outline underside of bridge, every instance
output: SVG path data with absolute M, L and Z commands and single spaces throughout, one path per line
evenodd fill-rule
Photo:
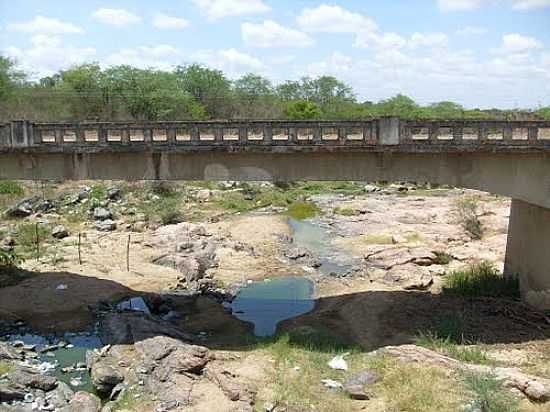
M 377 181 L 422 181 L 480 190 L 513 198 L 511 211 L 505 269 L 506 275 L 519 275 L 523 298 L 529 303 L 540 308 L 550 309 L 550 122 L 463 121 L 411 121 L 392 118 L 383 118 L 360 121 L 340 122 L 326 121 L 294 122 L 282 121 L 135 123 L 35 123 L 16 121 L 0 126 L 0 179 L 57 180 L 228 180 L 285 181 L 308 180 Z

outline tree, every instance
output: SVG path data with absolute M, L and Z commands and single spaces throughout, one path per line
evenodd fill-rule
M 420 112 L 420 108 L 413 99 L 407 96 L 399 94 L 387 100 L 383 100 L 376 105 L 376 111 L 379 116 L 394 116 L 404 118 L 415 118 L 419 116 Z
M 0 99 L 6 99 L 15 91 L 16 87 L 24 81 L 26 77 L 24 73 L 16 69 L 15 62 L 11 59 L 7 57 L 0 55 Z
M 196 64 L 177 67 L 175 73 L 181 88 L 195 98 L 206 110 L 209 116 L 213 118 L 229 118 L 232 112 L 231 91 L 231 83 L 224 75 L 222 71 L 209 68 Z
M 289 103 L 286 108 L 285 111 L 286 116 L 290 119 L 297 120 L 305 120 L 319 118 L 321 115 L 321 111 L 315 103 L 301 100 Z
M 272 83 L 267 79 L 261 76 L 250 73 L 245 75 L 233 82 L 233 87 L 235 102 L 234 113 L 235 117 L 240 118 L 259 119 L 276 118 L 280 116 L 282 111 L 280 101 L 276 95 Z
M 464 117 L 464 108 L 460 105 L 456 103 L 448 101 L 444 101 L 442 102 L 434 103 L 427 107 L 425 110 L 426 117 L 432 118 L 443 119 L 456 119 Z
M 546 120 L 550 121 L 550 105 L 549 107 L 545 107 L 541 108 L 536 112 L 538 116 L 539 116 L 545 120 Z

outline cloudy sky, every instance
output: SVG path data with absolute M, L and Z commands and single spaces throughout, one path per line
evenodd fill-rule
M 121 64 L 168 69 L 178 64 L 197 62 L 221 69 L 233 78 L 248 72 L 260 73 L 276 82 L 308 76 L 333 75 L 351 84 L 360 99 L 374 101 L 400 93 L 408 94 L 424 104 L 442 100 L 453 100 L 470 107 L 536 107 L 550 104 L 550 0 L 331 0 L 143 0 L 139 1 L 93 0 L 0 0 L 0 53 L 14 57 L 21 67 L 39 77 L 79 63 L 96 61 L 105 66 Z

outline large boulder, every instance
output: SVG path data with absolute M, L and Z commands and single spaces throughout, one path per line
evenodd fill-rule
M 24 370 L 19 368 L 7 374 L 7 379 L 11 386 L 17 388 L 25 388 L 38 389 L 47 392 L 56 388 L 57 384 L 57 380 L 51 376 L 42 374 L 29 370 Z
M 110 364 L 108 360 L 101 360 L 92 364 L 91 373 L 91 377 L 93 385 L 99 393 L 110 394 L 115 386 L 124 381 L 124 376 L 120 373 L 115 365 Z
M 96 396 L 92 394 L 85 392 L 77 392 L 71 401 L 66 406 L 61 408 L 59 412 L 99 412 L 101 409 L 101 400 Z
M 0 360 L 17 360 L 22 359 L 22 356 L 17 350 L 7 343 L 3 342 L 0 342 Z
M 34 211 L 33 207 L 35 203 L 40 199 L 37 195 L 32 197 L 23 199 L 18 202 L 6 210 L 6 215 L 10 217 L 14 217 L 18 218 L 30 216 Z
M 425 267 L 410 263 L 392 267 L 386 274 L 384 277 L 384 281 L 391 284 L 396 284 L 407 290 L 424 290 L 430 287 L 433 283 L 433 277 L 429 270 Z

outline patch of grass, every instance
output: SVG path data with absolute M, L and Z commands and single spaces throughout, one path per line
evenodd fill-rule
M 143 214 L 144 212 L 147 222 L 156 221 L 164 225 L 180 223 L 185 220 L 180 208 L 182 202 L 181 195 L 174 196 L 162 197 L 157 200 L 145 202 L 141 202 L 138 204 L 138 208 Z
M 419 242 L 423 239 L 422 238 L 420 234 L 416 232 L 410 232 L 412 233 L 408 233 L 405 235 L 405 239 L 406 239 L 408 243 L 412 243 Z
M 217 202 L 222 208 L 231 212 L 237 213 L 238 212 L 244 212 L 252 210 L 257 206 L 249 199 L 245 199 L 245 195 L 241 192 L 229 192 L 221 195 Z
M 0 181 L 0 195 L 4 195 L 21 196 L 24 194 L 24 189 L 19 183 L 12 181 L 6 180 L 2 180 L 4 181 Z
M 294 219 L 301 220 L 313 217 L 317 215 L 320 211 L 317 205 L 311 202 L 301 201 L 296 201 L 289 205 L 287 212 L 288 215 Z
M 435 333 L 430 331 L 428 332 L 420 332 L 416 339 L 416 344 L 442 353 L 463 362 L 478 364 L 490 364 L 492 363 L 484 351 L 474 346 L 470 346 L 458 345 L 452 341 L 450 337 L 440 337 Z
M 475 411 L 480 410 L 488 412 L 515 412 L 519 411 L 518 400 L 504 388 L 502 383 L 493 376 L 485 374 L 467 374 L 464 379 L 466 386 L 474 395 L 474 399 L 464 411 Z
M 448 377 L 445 371 L 439 368 L 429 367 L 425 365 L 409 364 L 402 363 L 396 360 L 388 360 L 384 369 L 384 380 L 375 388 L 382 392 L 388 404 L 389 408 L 383 410 L 395 411 L 422 412 L 459 411 L 463 403 L 464 393 L 462 386 L 455 383 L 452 379 Z
M 260 345 L 274 361 L 269 377 L 273 390 L 272 401 L 293 411 L 313 410 L 331 412 L 346 412 L 353 409 L 353 401 L 347 397 L 343 391 L 334 391 L 324 387 L 320 379 L 334 379 L 338 381 L 343 381 L 342 372 L 331 369 L 327 364 L 335 355 L 345 352 L 351 353 L 346 358 L 350 367 L 361 370 L 367 367 L 374 367 L 376 361 L 357 350 L 353 349 L 332 335 L 328 331 L 324 332 L 309 328 L 282 334 L 270 339 L 264 340 Z
M 347 216 L 355 216 L 359 214 L 360 213 L 356 210 L 351 208 L 343 208 L 337 207 L 333 209 L 333 213 L 338 215 Z
M 517 277 L 503 277 L 490 262 L 482 262 L 461 270 L 452 272 L 445 276 L 445 283 L 443 287 L 443 292 L 452 295 L 468 297 L 502 297 L 518 299 L 520 297 L 519 280 Z
M 393 244 L 393 238 L 391 235 L 381 234 L 370 234 L 368 235 L 362 235 L 361 237 L 362 243 L 364 243 L 368 245 L 386 245 Z
M 479 198 L 472 196 L 464 196 L 457 199 L 454 204 L 454 209 L 458 216 L 459 221 L 464 230 L 469 233 L 472 239 L 480 240 L 483 235 L 483 229 L 481 221 L 479 219 Z
M 11 372 L 14 368 L 14 367 L 15 366 L 10 363 L 4 361 L 0 361 L 0 377 L 6 374 Z
M 144 395 L 138 393 L 140 392 L 130 387 L 123 392 L 115 401 L 108 404 L 110 407 L 112 412 L 123 411 L 134 411 L 145 410 L 147 405 L 152 402 L 148 399 L 144 399 Z
M 443 251 L 435 251 L 434 254 L 436 255 L 436 259 L 433 263 L 440 265 L 446 265 L 450 263 L 452 259 L 451 255 Z
M 23 256 L 28 255 L 32 255 L 36 258 L 37 244 L 39 245 L 39 249 L 43 249 L 41 252 L 44 252 L 43 243 L 51 238 L 51 233 L 50 228 L 43 224 L 29 223 L 22 223 L 17 226 L 15 237 L 17 252 Z
M 0 268 L 14 268 L 18 266 L 23 261 L 22 257 L 13 250 L 5 250 L 0 247 Z

